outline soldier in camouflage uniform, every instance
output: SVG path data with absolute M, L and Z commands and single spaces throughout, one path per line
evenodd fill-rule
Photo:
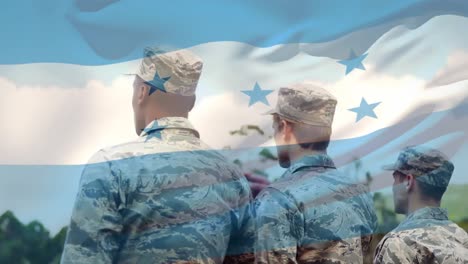
M 394 182 L 393 189 L 395 212 L 407 215 L 406 219 L 394 230 L 387 234 L 380 242 L 375 252 L 374 263 L 468 263 L 468 236 L 466 232 L 454 223 L 448 220 L 447 210 L 440 208 L 440 201 L 449 183 L 454 167 L 444 154 L 437 150 L 421 146 L 406 147 L 400 154 L 396 163 L 383 168 L 393 171 Z
M 147 48 L 140 69 L 136 75 L 134 83 L 133 106 L 135 114 L 135 125 L 139 138 L 134 141 L 98 151 L 83 171 L 61 262 L 68 263 L 215 263 L 248 261 L 249 252 L 253 258 L 253 233 L 250 203 L 251 195 L 247 181 L 239 170 L 218 153 L 210 150 L 199 138 L 199 134 L 186 118 L 195 101 L 195 91 L 202 69 L 202 61 L 189 51 L 183 50 L 163 54 L 152 48 Z M 252 237 L 252 242 L 249 243 L 248 237 Z
M 354 182 L 346 176 L 337 171 L 333 162 L 326 152 L 331 134 L 331 127 L 337 100 L 325 90 L 310 83 L 304 82 L 279 89 L 277 108 L 267 113 L 273 114 L 273 127 L 280 165 L 288 169 L 280 180 L 266 187 L 255 199 L 254 206 L 257 230 L 256 249 L 256 263 L 363 263 L 363 254 L 367 254 L 370 242 L 370 236 L 376 227 L 377 221 L 371 197 L 363 184 Z

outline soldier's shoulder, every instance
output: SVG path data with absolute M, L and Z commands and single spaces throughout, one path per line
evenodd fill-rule
M 160 140 L 154 140 L 150 142 L 145 142 L 145 138 L 138 138 L 134 140 L 103 148 L 97 152 L 96 156 L 100 156 L 105 157 L 106 160 L 110 161 L 117 160 L 139 156 L 149 155 L 159 153 L 168 153 L 178 151 L 180 149 L 172 145 L 168 142 Z
M 344 179 L 340 172 L 336 170 L 330 170 L 327 169 L 323 170 L 305 170 L 296 172 L 271 184 L 271 187 L 274 188 L 288 196 L 292 196 L 301 201 L 301 197 L 309 199 L 325 196 L 338 190 L 345 190 L 351 184 L 345 179 Z
M 318 189 L 323 189 L 324 186 L 330 186 L 332 189 L 350 185 L 354 183 L 346 173 L 345 175 L 342 171 L 332 168 L 312 168 L 308 169 L 294 173 L 291 179 L 295 181 L 301 182 L 301 184 L 306 184 L 311 189 L 314 185 Z
M 408 262 L 407 255 L 413 253 L 405 247 L 405 241 L 400 238 L 399 236 L 394 233 L 390 232 L 384 236 L 384 237 L 379 243 L 376 249 L 374 259 L 374 263 L 400 263 L 405 260 Z
M 421 241 L 431 241 L 434 243 L 442 243 L 442 241 L 446 240 L 447 235 L 444 227 L 440 226 L 429 226 L 431 227 L 419 228 L 404 229 L 402 230 L 396 229 L 390 232 L 385 236 L 383 240 L 385 244 L 390 245 L 398 245 L 401 247 L 402 245 L 411 246 L 415 246 L 421 243 Z
M 282 198 L 286 197 L 289 199 L 294 199 L 294 195 L 293 194 L 297 192 L 296 188 L 299 188 L 299 185 L 293 179 L 289 178 L 287 179 L 281 179 L 276 182 L 271 183 L 265 190 L 264 192 L 264 196 L 278 197 Z
M 386 234 L 383 239 L 382 241 L 386 241 L 387 243 L 394 242 L 398 242 L 398 241 L 406 239 L 407 237 L 411 238 L 414 231 L 415 230 L 398 230 L 398 231 L 395 229 Z
M 293 194 L 292 196 L 291 190 L 277 187 L 279 186 L 273 183 L 261 191 L 255 199 L 255 203 L 256 207 L 270 207 L 276 205 L 280 206 L 282 208 L 298 208 L 299 202 Z M 273 210 L 276 208 L 270 208 L 267 210 Z
M 413 242 L 412 236 L 405 232 L 397 232 L 391 231 L 385 235 L 379 243 L 376 250 L 376 255 L 384 255 L 401 250 L 405 250 L 407 244 L 412 244 L 414 245 L 414 240 Z

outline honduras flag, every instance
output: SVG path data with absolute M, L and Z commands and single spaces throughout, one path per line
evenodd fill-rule
M 204 60 L 204 68 L 197 92 L 197 102 L 189 117 L 200 132 L 202 140 L 217 149 L 231 149 L 224 152 L 233 160 L 241 160 L 246 170 L 265 170 L 272 181 L 282 173 L 276 162 L 260 162 L 258 153 L 264 148 L 274 150 L 270 117 L 260 115 L 276 103 L 276 90 L 281 86 L 309 79 L 324 87 L 338 99 L 329 152 L 338 166 L 345 170 L 352 168 L 354 159 L 360 159 L 365 168 L 375 176 L 371 189 L 375 192 L 391 185 L 390 177 L 380 170 L 381 165 L 394 162 L 400 149 L 408 145 L 423 144 L 438 148 L 450 156 L 456 167 L 451 183 L 467 183 L 468 131 L 468 18 L 468 2 L 461 0 L 402 0 L 377 2 L 372 0 L 328 1 L 214 1 L 86 0 L 46 1 L 18 0 L 3 2 L 0 11 L 1 38 L 0 45 L 0 167 L 0 213 L 11 209 L 23 221 L 40 220 L 54 233 L 68 223 L 83 166 L 91 155 L 101 148 L 134 139 L 131 80 L 122 73 L 135 72 L 144 47 L 157 45 L 167 51 L 188 48 Z

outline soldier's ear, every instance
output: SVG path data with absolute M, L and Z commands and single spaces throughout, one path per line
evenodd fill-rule
M 138 86 L 137 97 L 137 101 L 139 105 L 141 105 L 145 103 L 149 96 L 150 86 L 146 84 L 142 83 Z
M 292 135 L 292 125 L 291 123 L 287 121 L 282 119 L 279 124 L 280 132 L 281 130 L 283 134 L 283 138 L 285 141 L 289 141 Z
M 149 85 L 145 84 L 145 82 L 139 76 L 135 76 L 134 82 L 133 83 L 133 87 L 134 91 L 133 92 L 133 104 L 140 105 L 144 103 L 146 99 L 147 96 L 145 95 L 149 95 L 149 89 L 150 89 Z
M 413 190 L 416 183 L 415 181 L 416 181 L 415 177 L 411 174 L 407 174 L 406 176 L 405 174 L 405 183 L 407 191 Z
M 283 120 L 278 118 L 278 120 L 274 121 L 274 124 L 276 124 L 277 130 L 278 132 L 282 132 L 282 131 L 284 128 L 284 123 L 281 121 L 285 121 Z

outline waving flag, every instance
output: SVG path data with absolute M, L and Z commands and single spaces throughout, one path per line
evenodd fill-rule
M 280 44 L 305 43 L 324 43 L 346 37 L 351 33 L 359 33 L 347 41 L 347 48 L 352 42 L 358 53 L 365 51 L 383 34 L 393 27 L 403 24 L 414 29 L 433 17 L 440 15 L 451 14 L 465 16 L 468 10 L 463 0 L 400 0 L 383 3 L 367 0 L 337 1 L 310 1 L 302 0 L 292 3 L 281 1 L 253 1 L 249 3 L 209 1 L 199 2 L 172 1 L 168 2 L 145 0 L 136 1 L 126 0 L 109 0 L 91 1 L 87 0 L 67 1 L 49 0 L 39 3 L 29 0 L 7 2 L 2 9 L 1 21 L 5 41 L 1 42 L 0 47 L 3 52 L 0 63 L 9 64 L 39 62 L 56 62 L 93 65 L 121 62 L 139 57 L 143 47 L 156 43 L 167 49 L 178 49 L 218 41 L 233 41 L 260 47 L 268 47 Z M 341 47 L 322 47 L 312 53 L 319 56 L 342 57 L 346 51 Z
M 451 156 L 456 167 L 452 182 L 466 183 L 467 132 L 468 100 L 468 37 L 464 33 L 468 25 L 468 2 L 461 0 L 406 0 L 377 3 L 373 1 L 258 1 L 242 2 L 127 1 L 34 1 L 20 0 L 3 3 L 0 19 L 2 38 L 0 45 L 0 118 L 2 126 L 0 133 L 0 176 L 0 213 L 11 208 L 23 220 L 39 219 L 54 232 L 68 223 L 82 168 L 90 156 L 100 148 L 134 139 L 131 100 L 131 80 L 125 73 L 134 72 L 144 47 L 157 45 L 167 51 L 188 48 L 201 57 L 205 63 L 194 109 L 190 116 L 204 141 L 218 149 L 231 148 L 224 153 L 232 159 L 241 159 L 247 170 L 266 169 L 273 180 L 282 174 L 276 164 L 258 162 L 258 151 L 273 145 L 270 117 L 260 115 L 275 104 L 276 90 L 283 85 L 306 80 L 317 82 L 338 98 L 330 153 L 345 171 L 358 157 L 376 177 L 372 191 L 389 186 L 391 178 L 381 174 L 380 165 L 393 161 L 404 146 L 424 143 L 437 147 Z M 246 129 L 244 137 L 232 132 L 250 125 L 260 128 L 257 132 Z

